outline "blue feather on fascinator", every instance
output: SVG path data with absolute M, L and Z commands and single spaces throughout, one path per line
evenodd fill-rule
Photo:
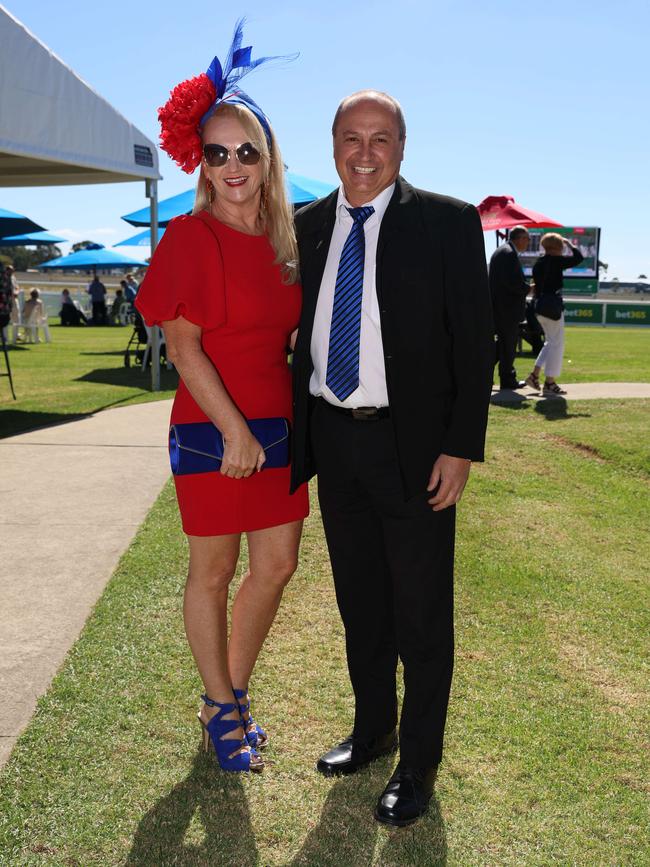
M 252 46 L 241 48 L 245 18 L 240 18 L 237 23 L 224 65 L 215 55 L 206 73 L 207 77 L 213 82 L 216 92 L 216 98 L 213 104 L 201 119 L 201 126 L 206 122 L 218 105 L 226 101 L 243 105 L 253 112 L 260 122 L 264 130 L 269 146 L 271 142 L 269 122 L 262 110 L 249 95 L 237 87 L 238 82 L 245 76 L 259 66 L 272 61 L 292 61 L 298 57 L 298 53 L 282 56 L 269 56 L 251 60 Z

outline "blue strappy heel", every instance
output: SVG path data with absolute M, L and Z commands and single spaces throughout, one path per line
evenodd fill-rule
M 247 741 L 251 747 L 257 750 L 265 749 L 269 742 L 269 738 L 265 731 L 256 723 L 250 711 L 250 701 L 247 688 L 243 689 L 237 689 L 233 688 L 234 695 L 238 702 L 239 708 L 243 723 Z M 244 716 L 248 712 L 248 719 Z
M 225 715 L 239 709 L 237 703 L 220 703 L 210 699 L 207 695 L 203 694 L 200 699 L 208 706 L 218 708 L 217 713 L 205 724 L 199 713 L 198 718 L 202 728 L 204 752 L 209 752 L 211 744 L 214 749 L 220 766 L 224 771 L 244 772 L 253 771 L 258 772 L 262 770 L 264 763 L 258 753 L 250 744 L 246 736 L 240 740 L 224 737 L 243 725 L 245 731 L 245 725 L 241 719 L 224 719 Z

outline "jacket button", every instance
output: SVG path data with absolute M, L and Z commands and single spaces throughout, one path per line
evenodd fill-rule
M 385 360 L 389 361 L 392 360 L 393 356 L 391 355 L 386 355 L 385 358 Z

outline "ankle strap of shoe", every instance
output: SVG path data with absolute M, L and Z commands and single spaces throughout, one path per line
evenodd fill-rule
M 224 703 L 218 702 L 214 700 L 207 696 L 207 694 L 201 694 L 201 699 L 207 706 L 221 708 L 228 706 L 233 703 Z M 232 706 L 235 707 L 234 703 Z

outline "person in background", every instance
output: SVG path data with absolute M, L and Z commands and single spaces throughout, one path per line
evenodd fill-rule
M 92 323 L 95 325 L 102 325 L 106 323 L 107 315 L 106 302 L 105 300 L 107 291 L 104 285 L 95 274 L 95 276 L 86 290 L 91 297 L 92 305 Z
M 63 289 L 61 295 L 61 301 L 60 320 L 62 326 L 78 326 L 82 320 L 86 325 L 89 321 L 79 306 L 78 302 L 74 301 L 68 289 Z
M 125 294 L 122 288 L 116 290 L 116 294 L 111 306 L 110 317 L 110 324 L 115 325 L 121 325 L 122 323 L 120 319 L 120 309 L 125 300 Z M 124 284 L 124 281 L 120 282 Z
M 517 340 L 519 332 L 519 324 L 526 316 L 526 297 L 530 288 L 524 277 L 518 254 L 527 250 L 529 242 L 529 232 L 522 226 L 516 226 L 511 230 L 508 241 L 497 248 L 490 259 L 489 272 L 489 283 L 492 302 L 496 340 L 495 348 L 499 379 L 501 389 L 514 389 L 523 388 L 526 383 L 518 380 L 514 364 Z
M 39 328 L 43 329 L 46 342 L 51 342 L 46 313 L 43 302 L 40 297 L 40 293 L 37 288 L 33 288 L 30 293 L 30 297 L 25 303 L 23 310 L 23 325 L 25 336 L 25 342 L 40 343 L 39 332 Z
M 545 378 L 542 394 L 548 396 L 567 394 L 557 383 L 556 378 L 561 374 L 564 349 L 564 318 L 562 296 L 564 271 L 581 263 L 584 257 L 578 248 L 557 233 L 547 233 L 542 238 L 540 243 L 546 253 L 538 259 L 533 268 L 534 296 L 537 310 L 536 315 L 545 335 L 545 342 L 536 360 L 534 369 L 526 379 L 526 384 L 538 391 L 540 387 L 539 374 L 544 370 Z M 560 316 L 556 319 L 544 314 L 540 311 L 549 310 L 549 305 L 556 305 Z
M 15 277 L 15 272 L 13 266 L 9 265 L 5 269 L 5 278 L 11 297 L 11 304 L 10 323 L 12 327 L 12 342 L 17 344 L 19 328 L 23 322 L 22 316 L 24 304 L 20 302 L 22 293 Z
M 126 300 L 133 304 L 139 288 L 139 286 L 132 272 L 125 275 L 125 279 L 121 282 L 124 292 L 124 296 Z
M 130 306 L 129 310 L 133 309 L 134 301 L 135 303 L 136 294 L 132 287 L 125 278 L 119 282 L 123 293 L 123 297 L 122 300 L 127 302 Z
M 2 341 L 7 343 L 7 329 L 9 324 L 12 320 L 12 314 L 14 303 L 14 297 L 10 271 L 9 267 L 4 267 L 0 264 L 0 328 L 2 331 Z M 14 325 L 14 334 L 13 343 L 17 341 L 16 328 Z

